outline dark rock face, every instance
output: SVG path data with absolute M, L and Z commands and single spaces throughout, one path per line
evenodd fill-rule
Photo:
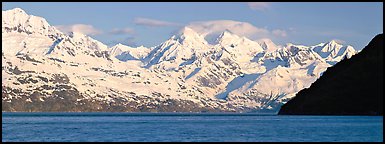
M 109 102 L 97 100 L 85 99 L 83 95 L 75 88 L 64 84 L 60 84 L 53 87 L 47 85 L 37 88 L 31 93 L 8 87 L 2 86 L 2 111 L 5 112 L 221 112 L 224 110 L 217 108 L 203 107 L 196 103 L 186 100 L 179 100 L 169 99 L 165 101 L 161 101 L 158 99 L 152 99 L 148 96 L 136 97 L 136 99 L 145 103 L 138 103 L 134 101 L 130 101 L 120 98 L 114 98 L 114 102 Z M 42 89 L 49 90 L 54 90 L 53 94 L 48 94 L 40 92 Z M 159 97 L 163 96 L 159 93 L 152 94 Z M 146 103 L 143 101 L 152 101 L 156 103 Z M 15 98 L 10 99 L 10 96 Z M 47 95 L 51 95 L 48 98 Z M 101 94 L 100 97 L 104 97 Z
M 283 115 L 383 115 L 383 34 L 379 34 L 359 53 L 349 59 L 345 59 L 338 63 L 334 66 L 327 69 L 321 77 L 307 89 L 302 90 L 292 99 L 282 106 L 278 114 Z

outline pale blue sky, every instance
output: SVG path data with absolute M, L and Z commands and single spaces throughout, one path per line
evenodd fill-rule
M 349 3 L 343 2 L 331 3 L 333 2 L 323 3 L 282 2 L 270 3 L 256 3 L 252 4 L 241 2 L 236 2 L 186 3 L 170 2 L 154 3 L 156 2 L 134 3 L 130 2 L 122 3 L 115 2 L 109 3 L 105 2 L 101 3 L 60 3 L 56 2 L 52 3 L 46 2 L 37 3 L 15 2 L 3 2 L 3 10 L 7 10 L 18 7 L 23 9 L 29 14 L 44 17 L 50 24 L 55 26 L 60 25 L 62 29 L 72 30 L 73 26 L 90 25 L 85 28 L 80 26 L 81 30 L 88 28 L 88 34 L 92 37 L 104 43 L 111 45 L 120 42 L 125 44 L 134 45 L 155 46 L 166 40 L 174 33 L 183 26 L 199 21 L 203 23 L 209 21 L 228 20 L 249 23 L 254 27 L 249 31 L 259 29 L 244 35 L 252 39 L 256 39 L 266 37 L 271 39 L 278 44 L 284 44 L 289 42 L 297 44 L 312 45 L 336 39 L 340 40 L 359 49 L 363 48 L 376 34 L 383 33 L 383 2 L 361 2 Z

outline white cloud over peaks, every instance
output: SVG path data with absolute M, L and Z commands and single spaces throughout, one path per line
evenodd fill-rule
M 152 19 L 144 18 L 138 17 L 140 18 L 135 18 L 134 21 L 135 24 L 140 25 L 153 27 L 157 27 L 172 26 L 178 26 L 181 24 L 170 22 L 164 21 Z
M 250 9 L 255 10 L 264 11 L 268 9 L 269 7 L 270 9 L 270 3 L 266 2 L 248 2 L 247 5 L 248 5 Z
M 112 34 L 118 35 L 127 34 L 133 34 L 135 31 L 133 29 L 129 28 L 124 28 L 122 29 L 116 28 L 113 29 L 109 32 Z
M 102 31 L 95 28 L 91 25 L 81 24 L 76 24 L 72 25 L 60 25 L 54 26 L 58 29 L 63 32 L 67 33 L 72 32 L 76 32 L 81 33 L 87 35 L 97 35 L 102 33 Z
M 198 33 L 202 35 L 210 37 L 210 36 L 214 36 L 214 37 L 226 30 L 239 36 L 244 36 L 253 39 L 259 38 L 268 37 L 270 32 L 267 29 L 261 28 L 256 27 L 249 23 L 229 20 L 217 20 L 213 21 L 207 21 L 193 22 L 186 26 L 189 27 Z
M 277 30 L 273 30 L 272 33 L 274 35 L 280 37 L 286 37 L 287 35 L 287 34 L 285 30 L 275 29 Z
M 280 29 L 276 29 L 268 30 L 267 28 L 263 28 L 257 27 L 247 22 L 243 22 L 230 20 L 216 20 L 212 21 L 204 21 L 192 22 L 186 26 L 196 31 L 199 34 L 205 37 L 206 40 L 210 43 L 214 43 L 216 39 L 222 32 L 227 31 L 239 36 L 243 36 L 248 38 L 252 40 L 256 40 L 266 38 L 276 40 L 282 40 L 288 36 L 291 32 L 286 30 Z

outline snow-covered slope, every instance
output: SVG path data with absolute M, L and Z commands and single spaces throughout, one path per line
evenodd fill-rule
M 184 27 L 180 32 L 159 45 L 151 48 L 141 47 L 134 48 L 120 44 L 110 47 L 88 36 L 78 33 L 64 34 L 51 25 L 43 18 L 29 15 L 19 8 L 2 12 L 2 88 L 3 110 L 18 111 L 29 109 L 28 104 L 33 103 L 36 111 L 51 110 L 66 111 L 232 111 L 241 112 L 246 111 L 275 110 L 302 89 L 310 86 L 329 67 L 343 59 L 348 58 L 357 53 L 352 46 L 344 46 L 332 41 L 312 46 L 295 45 L 290 43 L 285 46 L 278 46 L 268 39 L 263 39 L 255 41 L 225 31 L 217 37 L 215 42 L 209 44 L 204 37 L 188 27 Z M 48 106 L 40 107 L 41 103 Z
M 75 32 L 71 32 L 69 35 L 69 37 L 71 37 L 75 43 L 76 46 L 88 49 L 101 51 L 105 51 L 107 50 L 107 46 L 102 43 L 87 36 L 83 34 Z
M 269 39 L 264 38 L 266 39 L 261 39 L 257 41 L 263 49 L 264 51 L 269 52 L 270 52 L 275 50 L 279 47 Z
M 253 59 L 256 54 L 262 52 L 264 49 L 256 42 L 246 38 L 247 37 L 240 37 L 227 31 L 225 31 L 219 36 L 217 40 L 218 46 L 223 48 L 227 51 L 232 54 L 236 61 L 241 62 L 249 62 Z
M 317 46 L 314 46 L 313 50 L 316 52 L 323 58 L 327 61 L 334 64 L 340 61 L 346 57 L 349 58 L 356 53 L 355 49 L 351 46 L 350 45 L 346 46 L 344 46 L 338 43 L 334 40 L 324 44 L 322 43 Z
M 151 49 L 146 47 L 142 46 L 135 48 L 124 45 L 119 43 L 119 44 L 116 45 L 110 48 L 109 53 L 111 56 L 117 58 L 118 60 L 126 62 L 126 61 L 131 60 L 141 60 L 145 57 L 147 56 Z

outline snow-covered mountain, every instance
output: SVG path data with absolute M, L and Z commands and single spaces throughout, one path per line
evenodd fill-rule
M 356 53 L 355 49 L 351 46 L 344 46 L 338 43 L 334 40 L 324 44 L 322 42 L 320 45 L 314 46 L 313 50 L 318 53 L 321 57 L 329 62 L 333 62 L 334 64 L 340 61 L 346 57 L 347 58 L 349 58 Z
M 55 44 L 60 40 L 63 35 L 61 32 L 54 27 L 49 25 L 47 21 L 43 18 L 31 15 L 26 14 L 21 8 L 16 8 L 11 10 L 6 11 L 2 11 L 2 35 L 7 35 L 6 37 L 2 36 L 2 41 L 8 42 L 6 47 L 12 47 L 8 49 L 2 49 L 2 50 L 7 56 L 8 54 L 13 55 L 18 52 L 23 53 L 35 54 L 39 55 L 49 53 L 51 48 Z M 4 42 L 1 46 L 4 48 Z
M 191 29 L 192 28 L 185 27 L 176 35 L 172 36 L 172 37 L 153 49 L 146 57 L 144 60 L 147 68 L 154 65 L 159 68 L 160 67 L 167 70 L 174 69 L 187 64 L 190 64 L 195 61 L 197 56 L 201 57 L 204 53 L 210 49 L 210 47 L 205 39 L 196 32 Z
M 199 34 L 189 27 L 184 27 L 178 33 L 156 47 L 147 48 L 142 46 L 134 48 L 120 44 L 110 47 L 88 36 L 78 33 L 65 34 L 52 26 L 43 18 L 26 14 L 22 9 L 16 8 L 2 12 L 2 96 L 3 110 L 10 111 L 187 111 L 231 111 L 242 112 L 247 111 L 274 110 L 291 98 L 299 91 L 310 86 L 329 67 L 343 59 L 348 58 L 357 53 L 352 46 L 345 46 L 333 41 L 312 46 L 295 45 L 290 43 L 285 46 L 278 46 L 268 39 L 263 39 L 256 41 L 225 31 L 217 37 L 215 42 L 209 43 Z

